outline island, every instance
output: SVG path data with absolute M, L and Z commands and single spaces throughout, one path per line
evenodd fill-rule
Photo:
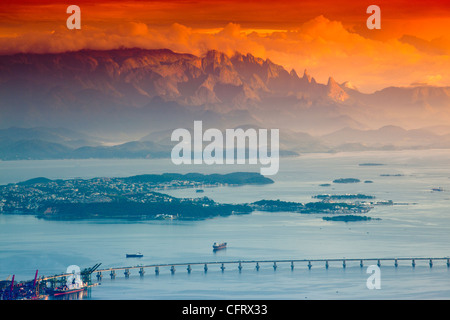
M 262 200 L 249 204 L 252 208 L 259 211 L 282 212 L 314 213 L 331 213 L 335 214 L 340 213 L 366 213 L 372 208 L 365 204 L 341 202 L 329 202 L 321 201 L 304 203 L 283 201 L 279 200 Z
M 382 220 L 379 218 L 374 218 L 366 216 L 348 215 L 338 215 L 340 216 L 324 217 L 322 218 L 323 220 L 328 221 L 337 221 L 348 222 L 363 221 L 378 220 Z
M 272 200 L 265 199 L 249 203 L 232 204 L 218 203 L 207 197 L 177 198 L 164 193 L 165 190 L 185 188 L 193 188 L 197 191 L 206 187 L 235 186 L 275 183 L 258 173 L 237 172 L 228 174 L 213 174 L 207 175 L 196 173 L 183 174 L 167 173 L 159 175 L 140 175 L 128 177 L 56 180 L 41 177 L 18 183 L 13 183 L 0 186 L 0 214 L 32 214 L 42 219 L 59 220 L 121 219 L 130 220 L 198 220 L 238 214 L 248 214 L 255 211 L 280 212 L 293 212 L 305 214 L 363 214 L 368 212 L 376 205 L 392 205 L 393 201 L 368 201 L 376 197 L 363 194 L 352 194 L 338 195 L 320 194 L 312 197 L 319 200 L 305 203 L 292 201 Z
M 373 196 L 362 194 L 352 194 L 336 195 L 324 194 L 320 194 L 312 197 L 315 198 L 325 200 L 332 200 L 351 199 L 375 199 L 375 197 Z
M 359 183 L 360 181 L 359 179 L 353 178 L 341 178 L 333 180 L 333 183 Z
M 154 192 L 154 193 L 139 196 L 135 195 L 131 198 L 123 197 L 119 197 L 109 202 L 77 203 L 49 203 L 43 206 L 46 210 L 37 214 L 39 218 L 55 220 L 72 220 L 105 218 L 116 219 L 137 220 L 160 219 L 199 220 L 221 216 L 228 216 L 234 214 L 244 214 L 253 212 L 251 207 L 245 204 L 220 204 L 206 197 L 189 199 L 171 197 L 167 195 Z
M 194 198 L 176 198 L 160 192 L 166 190 L 184 188 L 193 188 L 271 184 L 274 180 L 253 172 L 236 172 L 227 174 L 214 174 L 206 175 L 198 173 L 181 174 L 173 173 L 137 175 L 129 177 L 57 180 L 41 177 L 14 184 L 0 186 L 0 213 L 21 214 L 35 214 L 38 218 L 61 220 L 93 219 L 100 218 L 141 219 L 149 219 L 165 217 L 184 219 L 200 219 L 252 212 L 252 208 L 246 204 L 219 204 L 206 197 Z

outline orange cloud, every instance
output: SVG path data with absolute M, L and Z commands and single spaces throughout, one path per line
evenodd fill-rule
M 231 55 L 236 51 L 270 59 L 289 68 L 294 68 L 300 75 L 305 67 L 319 82 L 326 82 L 330 75 L 340 82 L 350 81 L 363 91 L 371 91 L 392 85 L 408 85 L 413 82 L 440 85 L 450 85 L 450 42 L 445 32 L 450 29 L 449 6 L 446 2 L 421 3 L 417 0 L 413 3 L 404 1 L 377 1 L 382 10 L 382 30 L 371 32 L 365 26 L 367 4 L 340 0 L 320 2 L 311 0 L 301 1 L 255 1 L 249 0 L 235 1 L 221 0 L 212 2 L 203 0 L 183 1 L 93 1 L 83 0 L 77 1 L 82 11 L 82 30 L 70 30 L 65 29 L 65 6 L 49 0 L 36 2 L 31 0 L 18 1 L 3 0 L 0 17 L 0 49 L 3 53 L 24 52 L 58 52 L 83 49 L 111 49 L 120 47 L 163 48 L 200 55 L 211 49 L 219 50 Z

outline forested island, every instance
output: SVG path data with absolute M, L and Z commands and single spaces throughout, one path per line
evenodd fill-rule
M 303 203 L 274 200 L 260 200 L 249 205 L 254 209 L 259 211 L 282 212 L 314 213 L 330 213 L 334 214 L 345 213 L 367 213 L 372 208 L 365 204 L 350 203 L 344 202 L 326 202 L 322 201 Z
M 360 181 L 359 179 L 353 178 L 341 178 L 333 180 L 333 183 L 359 183 Z
M 325 200 L 337 200 L 346 199 L 344 200 L 353 199 L 375 199 L 375 197 L 373 196 L 362 194 L 352 194 L 336 195 L 324 194 L 320 194 L 312 197 L 315 198 Z
M 337 221 L 348 222 L 363 221 L 378 220 L 382 220 L 378 218 L 372 218 L 367 216 L 347 215 L 338 215 L 340 216 L 323 217 L 322 219 L 326 221 Z

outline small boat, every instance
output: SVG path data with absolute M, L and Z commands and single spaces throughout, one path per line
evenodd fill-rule
M 227 243 L 225 242 L 220 243 L 216 242 L 213 245 L 213 249 L 214 251 L 222 249 L 225 249 L 227 245 Z
M 438 188 L 432 188 L 432 192 L 433 191 L 441 192 L 445 190 L 441 187 L 436 187 Z
M 205 191 L 202 189 L 198 189 L 197 188 L 196 193 L 202 193 Z
M 126 254 L 126 258 L 139 258 L 143 257 L 143 254 L 139 252 L 138 253 L 134 253 Z

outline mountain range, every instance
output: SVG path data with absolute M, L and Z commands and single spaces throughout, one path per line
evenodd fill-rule
M 262 59 L 249 54 L 236 53 L 230 56 L 218 51 L 208 51 L 202 56 L 174 52 L 168 49 L 152 50 L 134 48 L 101 51 L 87 50 L 49 54 L 20 53 L 0 56 L 0 159 L 55 157 L 165 157 L 171 145 L 170 134 L 174 128 L 192 128 L 194 120 L 202 120 L 204 128 L 211 127 L 222 129 L 246 126 L 265 128 L 280 128 L 282 149 L 288 154 L 359 149 L 449 147 L 450 87 L 415 86 L 407 87 L 390 87 L 371 93 L 362 93 L 350 82 L 339 83 L 330 77 L 326 83 L 318 83 L 305 69 L 300 77 L 294 69 L 289 71 L 268 59 Z
M 74 131 L 61 128 L 24 128 L 13 127 L 0 130 L 0 160 L 14 160 L 71 159 L 78 159 L 145 158 L 170 158 L 172 149 L 175 143 L 170 141 L 171 130 L 167 130 L 151 133 L 137 140 L 120 143 L 108 143 L 99 138 Z M 285 130 L 281 131 L 280 140 L 280 157 L 298 156 L 303 153 L 318 152 L 336 152 L 374 150 L 396 150 L 409 149 L 450 148 L 450 133 L 444 134 L 439 134 L 431 132 L 436 128 L 407 130 L 396 126 L 387 126 L 374 130 L 364 130 L 348 128 L 341 129 L 329 134 L 314 136 L 307 133 Z M 245 130 L 250 126 L 239 126 Z M 445 128 L 438 128 L 440 133 Z

